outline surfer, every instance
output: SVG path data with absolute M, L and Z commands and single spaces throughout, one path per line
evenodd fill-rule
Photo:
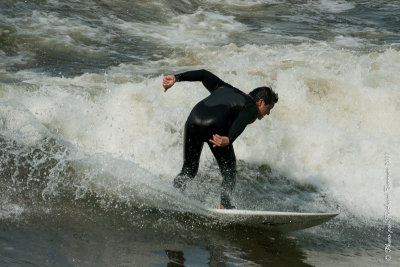
M 221 193 L 220 208 L 232 209 L 236 207 L 231 204 L 231 195 L 236 182 L 236 158 L 232 144 L 243 131 L 247 125 L 252 123 L 258 118 L 260 121 L 265 115 L 269 115 L 271 110 L 278 101 L 278 96 L 270 87 L 259 87 L 247 94 L 225 82 L 207 70 L 196 70 L 173 75 L 168 75 L 163 78 L 164 93 L 177 82 L 188 81 L 201 81 L 205 87 L 211 94 L 197 104 L 192 110 L 186 122 L 184 130 L 184 160 L 182 170 L 174 179 L 173 186 L 182 191 L 185 189 L 187 182 L 193 179 L 198 171 L 200 156 L 204 142 L 207 142 L 219 166 L 223 179 L 221 186 Z

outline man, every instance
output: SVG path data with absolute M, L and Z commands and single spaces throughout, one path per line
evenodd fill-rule
M 247 94 L 232 86 L 226 83 L 216 76 L 208 71 L 204 70 L 196 70 L 174 75 L 169 75 L 164 77 L 163 81 L 164 93 L 177 82 L 188 81 L 201 81 L 206 88 L 211 94 L 196 105 L 192 110 L 186 122 L 184 132 L 184 160 L 182 170 L 174 180 L 174 187 L 183 191 L 188 181 L 194 178 L 198 170 L 200 157 L 204 142 L 207 142 L 218 163 L 223 179 L 221 186 L 221 197 L 220 208 L 232 209 L 236 207 L 231 204 L 230 198 L 236 182 L 236 160 L 232 144 L 243 131 L 247 125 L 252 123 L 258 118 L 260 121 L 265 115 L 269 115 L 271 110 L 278 101 L 278 96 L 270 87 L 260 87 Z

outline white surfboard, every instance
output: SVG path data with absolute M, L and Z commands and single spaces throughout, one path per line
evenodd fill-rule
M 288 232 L 307 228 L 321 224 L 333 218 L 339 214 L 337 213 L 310 213 L 288 212 L 264 211 L 245 210 L 229 209 L 210 209 L 210 216 L 224 224 L 233 224 L 256 227 L 265 227 L 270 230 L 282 232 Z

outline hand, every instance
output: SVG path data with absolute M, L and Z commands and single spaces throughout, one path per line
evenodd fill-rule
M 211 142 L 213 145 L 213 147 L 224 147 L 228 146 L 230 142 L 228 137 L 226 136 L 221 136 L 217 134 L 214 134 L 213 137 L 213 139 L 210 139 L 209 142 Z
M 164 92 L 166 92 L 169 88 L 173 86 L 176 81 L 176 80 L 174 75 L 168 75 L 163 78 L 163 82 Z

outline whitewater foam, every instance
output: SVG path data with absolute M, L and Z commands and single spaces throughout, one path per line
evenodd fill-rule
M 341 1 L 325 0 L 321 0 L 317 2 L 319 2 L 319 5 L 316 7 L 318 8 L 322 11 L 334 13 L 339 13 L 347 11 L 352 9 L 355 8 L 355 4 L 351 2 L 347 1 Z
M 137 36 L 147 39 L 175 46 L 183 45 L 188 46 L 228 44 L 232 34 L 239 33 L 247 29 L 245 25 L 235 20 L 233 16 L 222 15 L 214 12 L 210 12 L 200 9 L 192 14 L 186 14 L 172 17 L 168 21 L 168 23 L 163 22 L 157 23 L 150 23 L 128 22 L 114 17 L 106 20 L 111 22 L 124 32 L 130 35 Z

